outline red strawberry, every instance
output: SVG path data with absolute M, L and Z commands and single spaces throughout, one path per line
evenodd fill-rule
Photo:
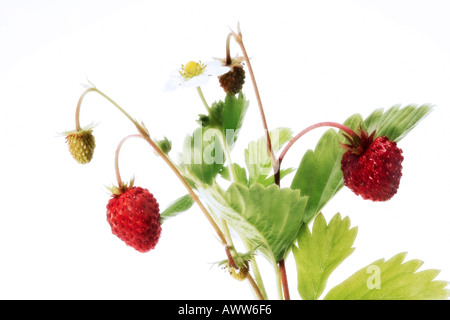
M 378 137 L 374 140 L 374 132 L 369 137 L 367 132 L 360 130 L 358 135 L 350 137 L 346 136 L 351 144 L 342 146 L 348 150 L 343 156 L 341 162 L 341 168 L 343 172 L 344 180 L 345 185 L 352 190 L 355 194 L 360 195 L 365 199 L 369 199 L 373 201 L 386 201 L 392 198 L 397 191 L 402 174 L 402 160 L 403 162 L 402 150 L 398 148 L 396 142 L 391 141 L 386 137 Z
M 128 245 L 141 252 L 147 252 L 155 247 L 158 242 L 161 231 L 161 223 L 160 219 L 159 206 L 156 200 L 148 190 L 140 187 L 132 187 L 128 188 L 124 187 L 119 194 L 113 194 L 113 198 L 110 199 L 107 205 L 107 220 L 111 227 L 112 233 L 122 240 Z

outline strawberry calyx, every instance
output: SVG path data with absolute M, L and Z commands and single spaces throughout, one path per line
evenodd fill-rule
M 233 258 L 232 264 L 228 258 L 222 261 L 218 262 L 218 265 L 227 270 L 230 275 L 235 279 L 241 281 L 247 278 L 249 273 L 250 269 L 249 263 L 255 254 L 254 250 L 246 253 L 242 253 L 236 252 L 233 255 L 232 260 Z
M 351 134 L 345 133 L 347 132 L 342 133 L 344 137 L 348 143 L 340 143 L 341 147 L 346 150 L 356 155 L 360 155 L 364 153 L 374 140 L 374 135 L 375 137 L 376 130 L 369 135 L 367 131 L 362 129 L 359 127 L 356 133 Z
M 135 179 L 134 176 L 130 181 L 129 183 L 123 182 L 121 182 L 119 186 L 114 185 L 110 187 L 107 187 L 107 188 L 111 193 L 113 197 L 118 197 L 130 189 L 134 187 L 134 183 Z

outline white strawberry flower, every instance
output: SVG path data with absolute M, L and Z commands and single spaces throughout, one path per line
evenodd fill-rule
M 211 76 L 219 76 L 228 72 L 230 68 L 222 65 L 220 61 L 214 60 L 207 63 L 189 61 L 186 65 L 182 65 L 180 69 L 176 70 L 171 76 L 165 87 L 166 90 L 173 90 L 179 87 L 199 87 L 207 83 Z

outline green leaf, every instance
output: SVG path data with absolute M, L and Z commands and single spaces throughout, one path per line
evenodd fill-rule
M 330 199 L 337 193 L 343 185 L 342 174 L 340 162 L 343 153 L 338 142 L 338 135 L 335 130 L 330 129 L 320 139 L 314 151 L 308 150 L 305 154 L 291 184 L 291 188 L 301 190 L 302 194 L 309 196 L 308 202 L 303 219 L 305 223 L 309 222 L 321 209 L 326 203 Z
M 249 184 L 258 183 L 263 183 L 266 179 L 272 170 L 272 164 L 268 153 L 266 141 L 266 137 L 264 136 L 257 140 L 249 143 L 248 147 L 245 151 L 245 161 L 249 174 Z M 292 131 L 287 128 L 278 128 L 271 131 L 270 134 L 272 148 L 274 153 L 277 153 L 283 146 L 286 143 L 292 139 L 293 135 Z
M 210 206 L 226 220 L 230 227 L 234 229 L 250 245 L 252 250 L 257 249 L 265 255 L 269 261 L 278 262 L 288 253 L 298 234 L 302 221 L 303 212 L 307 199 L 301 196 L 299 191 L 286 188 L 281 189 L 275 185 L 265 187 L 260 184 L 254 184 L 250 188 L 238 183 L 234 183 L 225 191 L 216 185 L 206 191 L 205 195 Z
M 215 129 L 206 129 L 201 127 L 195 130 L 192 136 L 188 135 L 185 139 L 183 153 L 181 156 L 180 168 L 184 169 L 186 175 L 192 180 L 203 183 L 207 185 L 212 185 L 214 178 L 222 171 L 225 158 L 220 138 L 218 137 Z
M 400 253 L 388 260 L 381 259 L 376 261 L 361 269 L 340 284 L 330 290 L 324 299 L 331 300 L 431 300 L 446 299 L 450 296 L 450 292 L 446 287 L 448 282 L 434 280 L 440 271 L 432 269 L 416 272 L 422 266 L 423 262 L 419 260 L 412 260 L 403 262 L 407 253 Z
M 241 128 L 249 105 L 249 102 L 241 91 L 238 96 L 232 95 L 226 95 L 225 100 L 223 101 L 214 102 L 211 107 L 208 115 L 199 115 L 199 119 L 198 121 L 200 125 L 206 128 L 212 128 L 220 130 L 225 138 L 227 144 L 230 149 L 234 146 Z
M 242 92 L 240 92 L 237 97 L 234 95 L 226 95 L 225 101 L 222 112 L 222 132 L 226 138 L 227 146 L 231 149 L 236 141 L 240 130 L 242 126 L 245 115 L 249 105 L 249 101 L 247 100 Z
M 343 220 L 338 212 L 331 220 L 328 226 L 323 215 L 319 214 L 315 219 L 311 233 L 307 225 L 304 225 L 300 231 L 298 238 L 298 248 L 293 245 L 293 252 L 297 266 L 298 282 L 298 291 L 303 300 L 317 300 L 324 291 L 328 279 L 330 275 L 354 250 L 352 246 L 356 237 L 357 231 L 356 227 L 350 229 L 350 220 L 346 216 Z
M 381 109 L 376 110 L 363 122 L 369 132 L 371 132 L 376 129 L 376 136 L 387 136 L 390 140 L 398 142 L 402 139 L 422 120 L 432 112 L 432 105 L 423 105 L 419 107 L 416 105 L 408 105 L 402 108 L 398 105 L 394 105 L 385 112 Z
M 309 197 L 308 203 L 304 216 L 304 222 L 308 223 L 344 185 L 341 168 L 341 161 L 344 150 L 340 147 L 338 142 L 346 142 L 342 135 L 337 133 L 334 129 L 327 130 L 319 141 L 314 151 L 308 150 L 303 157 L 291 184 L 291 188 L 301 190 L 302 194 Z M 376 136 L 385 135 L 391 140 L 399 141 L 416 126 L 418 122 L 429 114 L 431 110 L 430 105 L 424 105 L 420 107 L 410 105 L 403 108 L 396 106 L 392 107 L 385 112 L 381 109 L 375 110 L 365 121 L 360 114 L 354 114 L 343 123 L 355 131 L 360 126 L 370 132 L 378 128 Z
M 245 169 L 233 162 L 232 167 L 235 173 L 237 180 L 236 182 L 243 183 L 241 184 L 248 185 L 247 173 Z M 233 181 L 230 172 L 230 167 L 224 167 L 221 173 L 221 176 L 225 179 L 229 181 Z
M 257 181 L 260 183 L 264 186 L 268 186 L 275 183 L 274 176 L 274 174 L 263 180 Z M 280 172 L 280 180 L 287 176 L 289 174 L 295 171 L 295 168 L 288 168 L 284 169 L 281 169 Z
M 181 213 L 186 211 L 191 208 L 194 203 L 194 201 L 190 195 L 188 194 L 177 199 L 170 204 L 169 205 L 160 215 L 161 219 L 161 222 L 163 222 L 168 218 L 176 216 Z

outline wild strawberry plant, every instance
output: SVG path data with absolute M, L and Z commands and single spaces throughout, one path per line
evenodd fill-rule
M 198 128 L 186 136 L 183 148 L 175 161 L 171 155 L 171 141 L 166 138 L 160 141 L 152 139 L 149 131 L 142 122 L 137 121 L 107 95 L 92 85 L 83 92 L 77 104 L 75 130 L 65 133 L 71 155 L 81 164 L 90 162 L 94 153 L 95 143 L 92 126 L 81 127 L 79 117 L 82 101 L 89 92 L 100 94 L 122 112 L 136 127 L 137 133 L 124 138 L 118 145 L 115 156 L 117 185 L 111 188 L 111 198 L 107 205 L 107 220 L 114 235 L 139 252 L 148 252 L 156 246 L 161 232 L 161 224 L 187 210 L 196 204 L 216 233 L 224 247 L 224 260 L 218 264 L 227 269 L 232 277 L 241 281 L 249 281 L 257 299 L 267 299 L 271 297 L 266 290 L 255 255 L 263 257 L 273 265 L 280 299 L 290 299 L 285 262 L 291 253 L 297 265 L 297 289 L 302 299 L 432 299 L 448 299 L 447 282 L 435 280 L 439 272 L 435 270 L 417 271 L 423 262 L 416 260 L 404 261 L 406 255 L 402 252 L 388 260 L 381 259 L 369 264 L 324 295 L 324 290 L 330 275 L 353 251 L 357 228 L 350 226 L 350 219 L 337 214 L 327 223 L 321 211 L 330 199 L 334 197 L 342 187 L 347 186 L 357 195 L 371 201 L 387 201 L 395 195 L 401 182 L 403 154 L 398 144 L 432 109 L 431 105 L 394 106 L 386 110 L 377 109 L 365 118 L 356 113 L 342 123 L 324 122 L 314 124 L 295 134 L 288 127 L 269 130 L 251 64 L 238 26 L 237 32 L 231 32 L 226 39 L 226 57 L 207 63 L 191 61 L 182 66 L 168 81 L 166 88 L 191 87 L 196 89 L 206 111 L 197 118 Z M 143 138 L 162 159 L 161 165 L 168 165 L 185 188 L 188 193 L 177 199 L 161 212 L 157 201 L 147 189 L 122 182 L 118 166 L 118 158 L 121 146 L 131 137 Z M 250 104 L 242 90 L 248 74 L 254 88 L 264 130 L 260 140 L 249 142 L 244 154 L 245 164 L 232 161 L 232 152 Z M 283 168 L 282 162 L 290 147 L 304 135 L 318 127 L 330 127 L 319 140 L 315 149 L 306 151 L 297 168 Z M 225 97 L 210 105 L 206 102 L 201 88 L 213 76 L 225 92 Z M 229 47 L 233 39 L 240 48 L 243 56 L 231 57 Z M 292 173 L 293 177 L 289 187 L 280 187 L 280 180 Z M 236 235 L 245 246 L 244 252 L 239 252 L 235 245 Z

